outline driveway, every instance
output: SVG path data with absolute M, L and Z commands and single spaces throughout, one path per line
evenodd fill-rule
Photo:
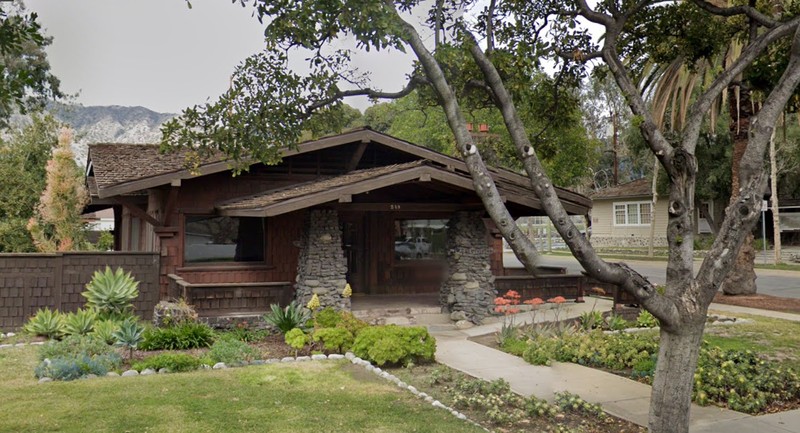
M 756 269 L 758 293 L 781 297 L 800 298 L 800 272 L 764 269 Z M 666 277 L 666 261 L 623 260 L 630 266 L 654 283 L 664 285 Z M 542 265 L 566 267 L 568 273 L 579 273 L 583 270 L 573 256 L 549 255 L 542 255 L 540 259 Z M 523 266 L 512 252 L 506 251 L 504 255 L 504 266 L 512 268 L 518 268 Z M 695 265 L 695 273 L 699 270 L 701 260 L 696 260 Z M 609 259 L 609 261 L 623 261 L 618 259 Z

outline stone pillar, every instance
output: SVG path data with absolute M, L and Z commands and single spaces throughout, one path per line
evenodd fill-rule
M 447 276 L 440 289 L 440 300 L 445 309 L 450 312 L 453 320 L 468 320 L 477 324 L 492 311 L 496 292 L 490 265 L 491 251 L 487 241 L 487 231 L 481 216 L 482 212 L 459 212 L 449 221 L 447 233 L 447 253 L 448 267 Z
M 342 247 L 342 235 L 337 210 L 310 210 L 306 215 L 304 231 L 298 261 L 295 298 L 302 306 L 306 305 L 311 298 L 313 294 L 317 294 L 322 307 L 332 307 L 338 310 L 350 310 L 350 298 L 343 298 L 342 292 L 347 282 L 346 277 L 347 268 L 346 261 Z

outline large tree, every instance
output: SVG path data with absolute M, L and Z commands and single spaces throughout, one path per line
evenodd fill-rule
M 26 113 L 30 110 L 43 107 L 46 101 L 64 96 L 59 89 L 59 80 L 50 73 L 50 65 L 46 58 L 45 49 L 53 40 L 45 36 L 37 19 L 37 13 L 27 13 L 21 2 L 17 1 L 13 2 L 3 1 L 0 5 L 0 127 L 5 127 L 9 117 L 16 112 Z
M 660 345 L 651 401 L 649 427 L 654 432 L 687 432 L 693 377 L 709 304 L 760 214 L 761 194 L 765 187 L 764 153 L 778 117 L 800 80 L 800 19 L 790 7 L 772 15 L 753 6 L 722 8 L 701 0 L 691 0 L 691 16 L 683 15 L 682 4 L 648 0 L 605 0 L 590 8 L 585 0 L 538 1 L 491 1 L 486 9 L 463 12 L 486 3 L 466 0 L 441 1 L 425 23 L 412 23 L 416 6 L 431 4 L 415 0 L 273 0 L 253 1 L 256 15 L 266 23 L 266 50 L 249 58 L 236 71 L 231 89 L 215 103 L 189 109 L 164 128 L 165 142 L 202 152 L 219 149 L 233 156 L 274 160 L 281 146 L 294 144 L 306 120 L 315 110 L 354 94 L 379 98 L 404 96 L 416 88 L 431 92 L 443 109 L 457 147 L 472 176 L 475 189 L 505 239 L 530 272 L 534 270 L 536 251 L 508 213 L 466 124 L 463 107 L 480 97 L 498 107 L 519 158 L 543 207 L 576 258 L 591 276 L 617 285 L 631 294 L 661 322 Z M 569 219 L 537 155 L 535 144 L 521 119 L 518 107 L 530 102 L 522 97 L 530 88 L 530 78 L 539 72 L 539 59 L 548 56 L 560 60 L 554 82 L 563 85 L 579 80 L 586 62 L 605 62 L 621 91 L 651 152 L 657 157 L 669 180 L 668 240 L 670 249 L 666 286 L 662 291 L 625 264 L 604 262 Z M 705 118 L 717 96 L 774 44 L 790 40 L 791 49 L 774 87 L 767 93 L 760 110 L 750 123 L 748 144 L 740 162 L 740 199 L 730 206 L 715 241 L 695 278 L 693 270 L 694 197 L 697 172 L 696 148 Z M 640 63 L 622 60 L 655 47 L 671 51 L 691 48 L 691 35 L 658 33 L 667 21 L 689 19 L 710 25 L 724 25 L 755 36 L 747 40 L 738 59 L 714 72 L 715 77 L 692 102 L 684 127 L 670 138 L 657 125 L 634 78 Z M 360 50 L 411 50 L 419 62 L 403 89 L 393 92 L 375 90 L 353 73 L 349 52 L 334 45 L 343 36 L 352 37 Z M 446 29 L 448 43 L 431 50 L 419 32 L 426 26 Z M 299 49 L 308 55 L 308 72 L 301 74 L 288 69 L 288 57 Z M 604 29 L 604 36 L 598 43 L 585 26 L 589 22 Z M 343 91 L 339 85 L 342 79 L 363 88 Z

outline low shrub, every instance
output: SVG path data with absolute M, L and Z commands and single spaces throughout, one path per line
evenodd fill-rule
M 196 370 L 200 367 L 201 363 L 200 359 L 192 355 L 180 353 L 165 353 L 153 356 L 133 364 L 132 368 L 140 372 L 149 368 L 158 371 L 163 368 L 173 372 L 180 372 Z
M 581 313 L 579 318 L 580 324 L 581 329 L 586 330 L 590 330 L 594 329 L 601 328 L 604 323 L 602 312 L 596 310 L 592 310 Z
M 316 313 L 314 320 L 315 328 L 331 328 L 335 327 L 342 322 L 342 315 L 331 307 L 327 307 Z
M 244 342 L 230 338 L 223 338 L 218 340 L 212 345 L 210 350 L 207 355 L 208 359 L 213 363 L 222 362 L 229 365 L 233 365 L 251 361 L 258 358 L 260 354 L 258 350 Z
M 325 351 L 339 353 L 347 351 L 352 347 L 354 340 L 353 335 L 346 329 L 336 327 L 338 328 L 321 328 L 314 331 L 313 338 L 313 342 L 321 342 Z
M 351 333 L 355 337 L 365 328 L 369 327 L 368 323 L 355 317 L 352 313 L 344 311 L 338 312 L 342 320 L 335 326 L 345 329 Z
M 700 405 L 714 403 L 728 407 L 733 410 L 753 414 L 763 412 L 771 403 L 794 401 L 800 400 L 800 378 L 796 372 L 790 369 L 781 368 L 771 361 L 765 360 L 752 351 L 740 351 L 724 350 L 717 347 L 702 347 L 694 378 L 693 399 Z
M 636 326 L 642 328 L 651 328 L 660 326 L 658 319 L 654 317 L 651 313 L 645 310 L 641 310 L 641 311 L 636 320 Z
M 52 339 L 59 338 L 64 334 L 64 323 L 62 314 L 55 310 L 50 310 L 48 307 L 37 311 L 35 315 L 29 319 L 27 323 L 23 326 L 23 330 L 27 333 L 37 336 L 41 336 Z
M 310 341 L 310 337 L 301 329 L 295 328 L 285 333 L 284 337 L 285 343 L 296 350 L 300 350 Z
M 105 354 L 107 355 L 85 356 L 62 358 L 44 359 L 35 369 L 34 373 L 37 378 L 48 377 L 54 380 L 61 380 L 66 381 L 78 379 L 91 374 L 98 376 L 103 376 L 107 374 L 109 370 L 119 367 L 121 360 L 117 353 Z
M 143 350 L 181 350 L 210 347 L 213 343 L 215 338 L 215 333 L 208 325 L 200 323 L 188 322 L 176 326 L 163 328 L 149 328 L 144 331 L 143 336 L 143 341 L 139 344 L 139 348 Z
M 225 338 L 232 338 L 239 341 L 250 343 L 264 340 L 271 333 L 264 329 L 254 329 L 246 322 L 240 322 L 234 327 L 228 330 L 224 334 Z
M 614 314 L 606 318 L 606 324 L 608 329 L 617 331 L 625 329 L 630 327 L 630 323 L 626 319 L 619 315 Z
M 435 340 L 424 327 L 401 327 L 392 325 L 367 327 L 356 336 L 352 349 L 355 354 L 363 359 L 369 360 L 381 366 L 385 364 L 395 365 L 399 364 L 406 365 L 410 363 L 419 363 L 433 360 L 436 347 Z
M 586 401 L 577 395 L 564 391 L 555 394 L 555 403 L 562 411 L 569 412 L 579 412 L 596 416 L 603 420 L 607 416 L 599 404 L 593 404 Z
M 60 341 L 50 341 L 40 347 L 39 352 L 39 360 L 62 358 L 71 358 L 103 356 L 116 353 L 113 347 L 96 337 L 76 335 L 67 337 Z
M 129 358 L 132 358 L 133 352 L 143 340 L 143 336 L 144 328 L 134 319 L 130 319 L 121 323 L 119 327 L 112 335 L 115 340 L 115 345 L 129 349 Z
M 497 425 L 507 425 L 517 423 L 529 417 L 553 416 L 558 413 L 558 409 L 545 401 L 532 396 L 527 398 L 521 396 L 511 391 L 510 386 L 505 380 L 501 379 L 489 382 L 478 379 L 467 379 L 458 381 L 449 389 L 455 406 L 462 409 L 468 408 L 485 412 L 490 421 Z
M 273 303 L 270 307 L 271 311 L 264 316 L 264 320 L 275 327 L 284 335 L 291 330 L 297 328 L 305 329 L 308 321 L 311 317 L 310 311 L 293 301 L 283 309 L 278 305 Z

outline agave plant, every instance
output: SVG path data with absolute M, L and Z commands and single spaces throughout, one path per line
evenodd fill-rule
M 91 335 L 97 339 L 106 343 L 107 344 L 113 344 L 117 341 L 113 334 L 119 329 L 119 322 L 112 320 L 99 320 L 94 323 L 93 331 L 92 329 Z
M 295 328 L 305 329 L 306 323 L 311 317 L 310 311 L 297 304 L 293 301 L 283 309 L 277 304 L 271 304 L 271 311 L 264 316 L 264 320 L 279 329 L 283 335 Z
M 65 334 L 70 335 L 86 335 L 93 331 L 96 315 L 95 311 L 88 309 L 80 309 L 74 312 L 64 315 L 64 326 Z
M 120 324 L 119 328 L 112 334 L 117 343 L 114 343 L 118 346 L 124 347 L 129 349 L 129 359 L 132 359 L 134 349 L 136 349 L 143 339 L 144 328 L 140 325 L 139 325 L 135 319 L 129 319 Z
M 49 338 L 60 338 L 64 333 L 64 322 L 62 314 L 55 310 L 51 310 L 48 308 L 37 310 L 37 313 L 23 326 L 23 330 L 28 333 L 33 335 L 42 336 Z
M 118 318 L 128 315 L 133 308 L 131 301 L 138 296 L 138 282 L 132 277 L 130 272 L 126 273 L 121 267 L 113 271 L 107 266 L 104 271 L 95 271 L 92 279 L 86 286 L 87 290 L 81 294 L 87 299 L 87 307 L 96 309 L 100 316 L 105 318 L 114 317 Z

